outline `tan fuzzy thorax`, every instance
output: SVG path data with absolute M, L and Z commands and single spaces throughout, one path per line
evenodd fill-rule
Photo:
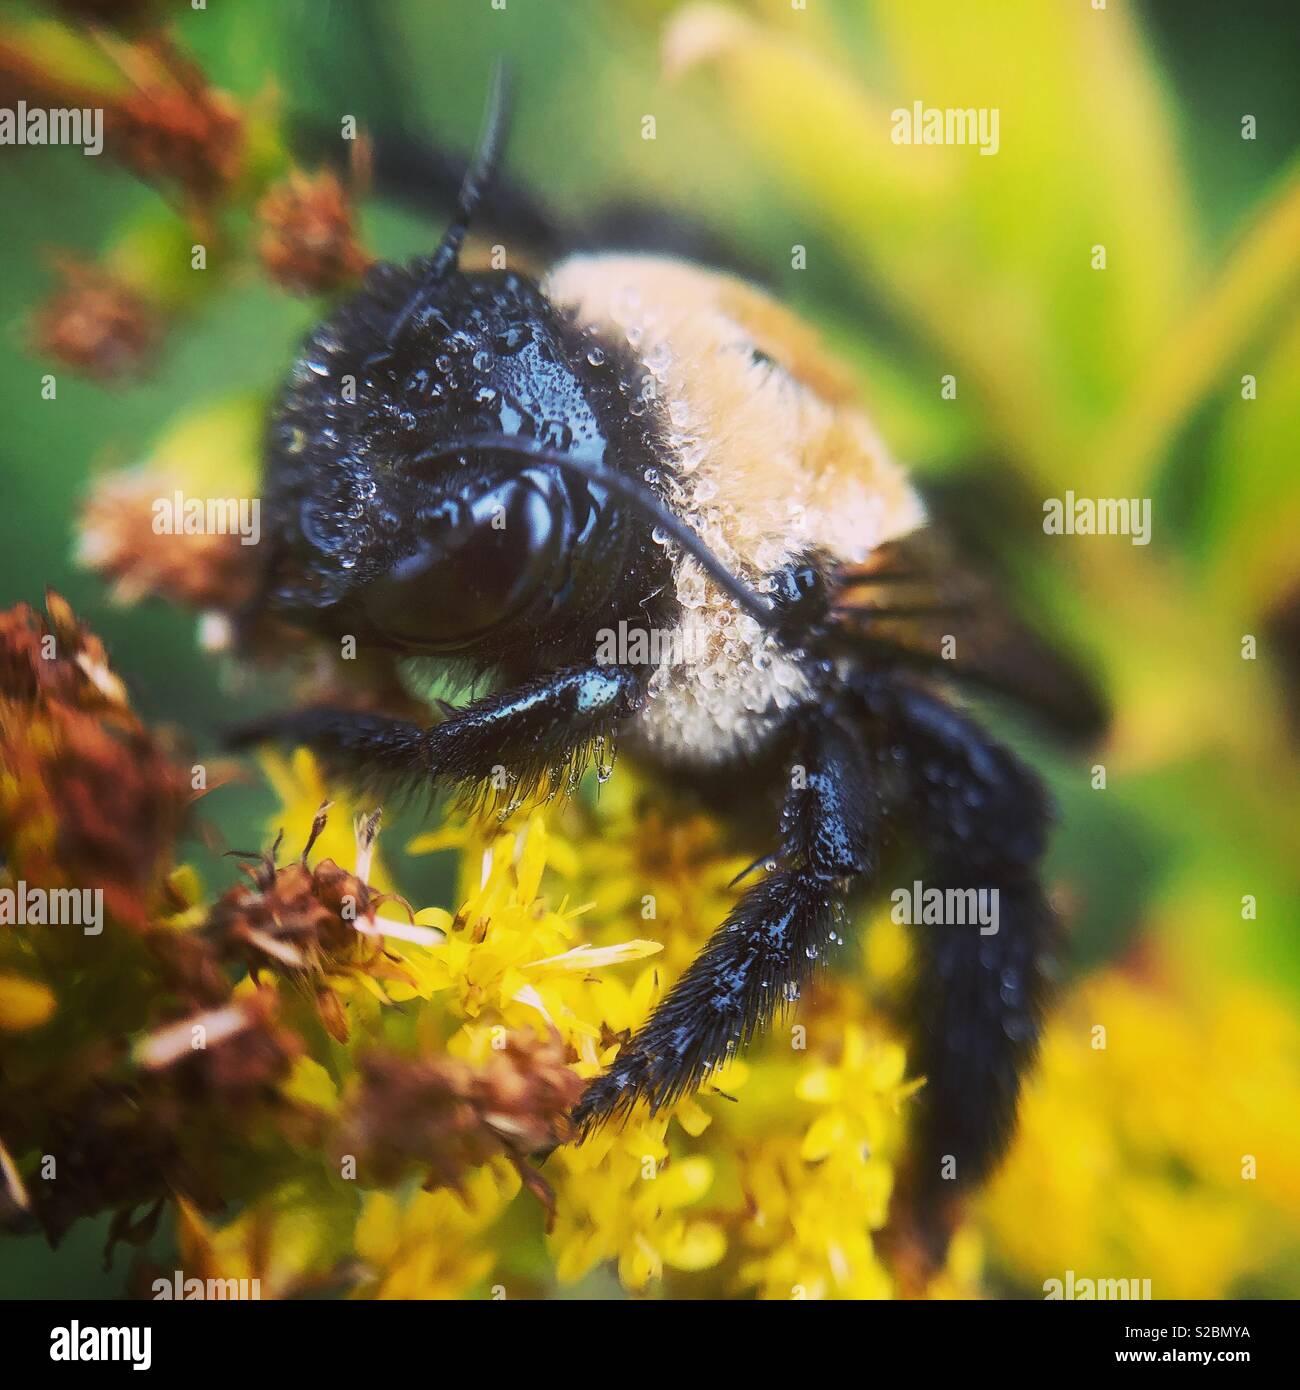
M 846 560 L 862 560 L 877 545 L 913 530 L 924 519 L 921 506 L 902 469 L 890 457 L 857 401 L 851 378 L 823 349 L 814 331 L 768 296 L 737 279 L 679 261 L 635 256 L 610 255 L 572 257 L 555 267 L 545 285 L 547 296 L 604 337 L 626 340 L 654 380 L 656 393 L 670 423 L 674 467 L 704 510 L 714 509 L 732 558 L 759 571 L 771 570 L 795 549 L 817 547 Z M 754 361 L 755 348 L 772 362 Z
M 727 566 L 751 583 L 809 550 L 840 561 L 861 562 L 879 545 L 913 530 L 924 521 L 923 507 L 903 471 L 890 457 L 857 401 L 849 375 L 823 350 L 813 330 L 766 295 L 733 277 L 674 260 L 628 255 L 581 256 L 560 262 L 543 285 L 548 298 L 601 340 L 629 348 L 644 366 L 648 401 L 632 407 L 656 411 L 666 423 L 667 500 Z M 717 762 L 742 747 L 757 745 L 777 714 L 807 694 L 802 674 L 705 574 L 695 561 L 664 540 L 674 560 L 674 577 L 692 660 L 665 662 L 652 683 L 653 704 L 639 731 L 647 742 L 691 761 Z

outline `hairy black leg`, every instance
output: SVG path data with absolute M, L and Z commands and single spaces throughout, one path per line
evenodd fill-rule
M 641 1099 L 657 1110 L 698 1087 L 706 1076 L 763 1030 L 781 1006 L 793 1000 L 824 957 L 839 918 L 839 903 L 845 881 L 872 868 L 876 818 L 867 754 L 855 731 L 832 724 L 809 737 L 806 758 L 795 766 L 782 818 L 783 846 L 778 867 L 744 894 L 727 918 L 606 1073 L 592 1081 L 571 1117 L 582 1134 L 613 1116 L 624 1115 Z
M 1008 749 L 990 740 L 974 721 L 926 690 L 899 681 L 879 690 L 874 705 L 896 749 L 889 762 L 903 774 L 895 802 L 921 852 L 920 877 L 901 887 L 914 906 L 923 906 L 927 893 L 944 921 L 913 923 L 916 964 L 911 1014 L 915 1029 L 909 1070 L 926 1078 L 910 1167 L 918 1195 L 952 1192 L 982 1180 L 999 1159 L 1012 1133 L 1021 1081 L 1036 1052 L 1059 927 L 1037 877 L 1051 815 L 1048 797 L 1035 775 Z
M 433 726 L 355 711 L 314 708 L 288 712 L 238 730 L 233 741 L 241 745 L 270 739 L 308 747 L 319 757 L 328 775 L 384 797 L 439 785 L 454 785 L 470 798 L 499 792 L 505 800 L 521 796 L 542 782 L 579 771 L 594 741 L 611 736 L 619 722 L 635 711 L 644 699 L 641 684 L 634 672 L 612 665 L 563 670 L 512 689 L 484 697 Z

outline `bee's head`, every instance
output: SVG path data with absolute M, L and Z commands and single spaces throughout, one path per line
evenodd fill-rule
M 619 375 L 562 324 L 537 286 L 525 277 L 499 272 L 463 274 L 456 268 L 433 280 L 424 260 L 407 269 L 377 266 L 362 292 L 310 337 L 273 418 L 267 484 L 272 553 L 265 596 L 270 607 L 318 628 L 356 633 L 393 646 L 435 652 L 469 651 L 482 643 L 504 648 L 515 638 L 534 640 L 553 622 L 571 623 L 607 594 L 637 538 L 594 475 L 614 462 Z

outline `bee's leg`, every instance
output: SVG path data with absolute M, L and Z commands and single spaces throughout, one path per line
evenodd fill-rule
M 783 846 L 778 867 L 747 892 L 606 1073 L 592 1081 L 570 1118 L 582 1134 L 614 1115 L 625 1114 L 641 1099 L 657 1110 L 698 1087 L 706 1075 L 762 1031 L 782 1005 L 791 1001 L 821 963 L 841 915 L 839 906 L 846 881 L 873 871 L 878 818 L 867 753 L 855 730 L 829 725 L 810 737 L 802 760 L 794 766 L 782 820 Z
M 912 1158 L 912 1180 L 921 1198 L 939 1197 L 983 1180 L 1001 1155 L 1013 1131 L 1021 1079 L 1036 1054 L 1059 928 L 1038 877 L 1051 815 L 1048 796 L 1034 774 L 1008 749 L 996 743 L 972 720 L 929 692 L 899 681 L 890 687 L 888 724 L 905 776 L 897 808 L 922 850 L 922 891 L 939 890 L 955 905 L 959 891 L 964 924 L 915 924 L 914 1036 L 908 1070 L 926 1078 Z
M 604 665 L 563 670 L 510 690 L 483 697 L 433 726 L 358 711 L 310 708 L 274 716 L 236 731 L 232 741 L 238 746 L 271 739 L 307 747 L 320 759 L 328 776 L 385 797 L 436 786 L 455 786 L 468 793 L 492 788 L 500 777 L 500 789 L 520 794 L 550 776 L 579 767 L 594 740 L 612 735 L 618 723 L 636 710 L 644 699 L 640 678 L 627 668 Z

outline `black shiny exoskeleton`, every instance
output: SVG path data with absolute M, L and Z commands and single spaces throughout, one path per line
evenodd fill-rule
M 461 271 L 457 251 L 500 144 L 499 118 L 463 188 L 457 218 L 435 255 L 406 269 L 377 266 L 360 293 L 311 336 L 272 419 L 268 465 L 269 552 L 259 606 L 312 629 L 411 654 L 447 656 L 494 690 L 429 727 L 376 714 L 308 708 L 249 731 L 309 745 L 332 772 L 376 788 L 450 786 L 474 797 L 501 766 L 511 769 L 513 789 L 560 787 L 648 700 L 647 670 L 595 662 L 595 632 L 620 624 L 669 627 L 677 611 L 671 570 L 655 528 L 695 556 L 716 582 L 805 664 L 811 693 L 759 759 L 742 757 L 726 769 L 733 782 L 784 802 L 770 863 L 607 1073 L 590 1085 L 573 1118 L 580 1132 L 641 1100 L 662 1107 L 689 1091 L 791 1000 L 830 950 L 846 894 L 923 877 L 928 887 L 997 891 L 1001 910 L 996 935 L 955 927 L 918 930 L 912 1070 L 928 1078 L 914 1162 L 918 1190 L 979 1180 L 999 1154 L 1013 1120 L 1020 1078 L 1036 1046 L 1056 926 L 1037 876 L 1050 814 L 1046 796 L 1030 769 L 924 681 L 928 669 L 1018 691 L 1066 719 L 1076 693 L 1084 727 L 1095 722 L 1090 692 L 1023 630 L 999 637 L 987 621 L 972 622 L 963 661 L 944 664 L 907 623 L 926 613 L 944 613 L 944 631 L 958 630 L 948 585 L 903 545 L 866 575 L 840 575 L 814 554 L 766 578 L 762 594 L 725 570 L 645 479 L 668 471 L 653 415 L 630 413 L 639 365 L 557 314 L 534 282 L 517 274 Z M 865 609 L 837 602 L 854 584 L 907 597 Z

